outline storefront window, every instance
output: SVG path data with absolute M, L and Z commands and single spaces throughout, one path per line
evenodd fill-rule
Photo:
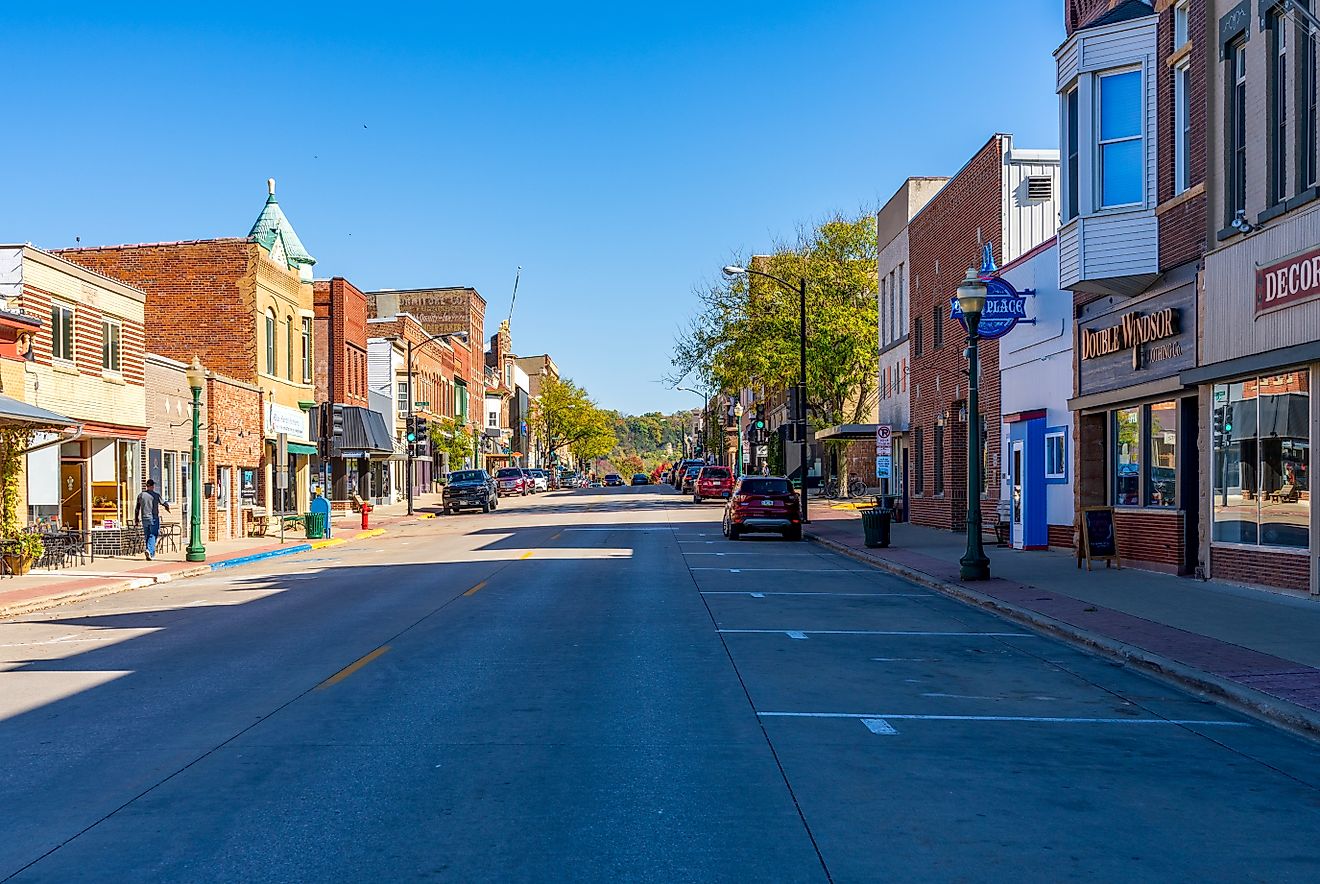
M 1146 503 L 1149 507 L 1176 507 L 1176 477 L 1177 405 L 1173 400 L 1149 405 L 1149 444 L 1146 468 Z
M 1140 408 L 1118 409 L 1113 414 L 1113 449 L 1114 504 L 1118 506 L 1139 506 L 1140 462 Z
M 1213 391 L 1213 539 L 1217 541 L 1304 548 L 1309 545 L 1309 374 L 1304 370 L 1216 385 Z

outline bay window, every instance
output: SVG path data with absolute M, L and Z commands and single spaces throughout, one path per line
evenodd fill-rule
M 1143 170 L 1144 158 L 1142 128 L 1142 74 L 1138 69 L 1099 76 L 1099 130 L 1098 149 L 1100 206 L 1107 207 L 1137 204 L 1143 201 Z
M 1309 371 L 1301 370 L 1214 385 L 1213 391 L 1213 414 L 1212 537 L 1213 541 L 1307 549 L 1309 542 L 1309 436 L 1310 424 Z
M 1079 159 L 1080 155 L 1079 138 L 1079 97 L 1078 90 L 1075 86 L 1066 93 L 1064 105 L 1065 153 L 1065 190 L 1062 216 L 1065 223 L 1079 215 Z

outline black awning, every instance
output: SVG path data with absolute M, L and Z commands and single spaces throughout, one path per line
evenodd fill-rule
M 343 432 L 330 437 L 328 458 L 389 458 L 394 452 L 393 436 L 388 431 L 384 417 L 378 412 L 359 406 L 342 406 L 343 416 Z M 317 426 L 317 415 L 313 415 L 313 425 Z

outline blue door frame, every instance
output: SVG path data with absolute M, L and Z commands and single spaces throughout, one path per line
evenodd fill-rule
M 1022 495 L 1023 549 L 1048 549 L 1048 511 L 1046 495 L 1045 464 L 1045 448 L 1046 420 L 1044 416 L 1011 423 L 1009 427 L 1010 446 L 1008 454 L 1010 471 L 1012 467 L 1011 457 L 1012 443 L 1023 442 Z

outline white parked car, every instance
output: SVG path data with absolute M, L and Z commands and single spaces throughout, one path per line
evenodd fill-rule
M 542 469 L 531 469 L 527 471 L 533 480 L 534 484 L 533 491 L 538 492 L 549 492 L 549 479 L 547 473 Z

